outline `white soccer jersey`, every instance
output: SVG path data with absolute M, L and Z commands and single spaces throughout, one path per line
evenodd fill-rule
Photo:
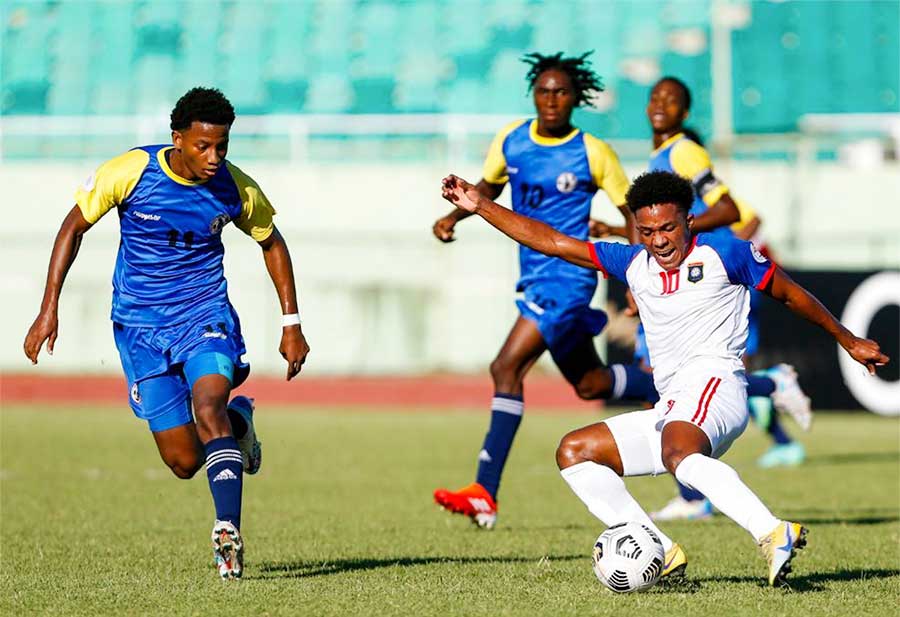
M 677 373 L 683 369 L 709 365 L 732 372 L 744 371 L 742 360 L 747 337 L 750 302 L 749 287 L 765 288 L 776 267 L 748 242 L 723 234 L 701 234 L 694 237 L 691 248 L 679 268 L 665 271 L 643 246 L 615 244 L 607 242 L 588 243 L 595 266 L 606 276 L 611 275 L 627 283 L 637 303 L 644 328 L 656 388 L 663 396 Z

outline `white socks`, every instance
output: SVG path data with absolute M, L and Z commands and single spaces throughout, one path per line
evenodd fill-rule
M 737 473 L 727 464 L 699 453 L 695 453 L 684 458 L 676 469 L 676 477 L 679 482 L 703 493 L 716 508 L 750 533 L 757 542 L 775 528 L 779 522 L 762 502 L 741 480 Z
M 561 475 L 575 493 L 587 507 L 590 512 L 608 526 L 628 522 L 635 522 L 647 526 L 659 536 L 665 551 L 669 551 L 673 543 L 667 536 L 660 531 L 641 507 L 629 493 L 622 479 L 610 468 L 590 461 L 586 461 L 561 470 Z

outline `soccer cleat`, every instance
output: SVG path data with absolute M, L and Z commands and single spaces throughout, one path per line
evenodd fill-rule
M 786 364 L 779 364 L 767 370 L 768 376 L 775 382 L 776 388 L 771 397 L 777 411 L 789 414 L 803 431 L 809 431 L 812 421 L 811 401 L 801 389 L 797 379 L 797 373 L 793 366 Z
M 805 459 L 805 448 L 800 442 L 792 442 L 787 444 L 775 444 L 768 449 L 757 461 L 757 465 L 762 468 L 784 467 L 800 465 Z
M 257 438 L 253 421 L 253 413 L 255 408 L 254 399 L 244 396 L 235 396 L 229 403 L 227 409 L 230 414 L 238 414 L 244 421 L 247 428 L 243 436 L 237 440 L 243 459 L 245 473 L 252 475 L 258 472 L 261 465 L 261 443 Z
M 686 555 L 681 547 L 674 542 L 672 546 L 665 554 L 663 571 L 660 576 L 661 580 L 673 581 L 683 579 L 687 566 L 687 560 Z
M 650 518 L 655 521 L 690 520 L 703 520 L 711 518 L 713 514 L 713 510 L 712 505 L 708 499 L 689 501 L 679 495 L 670 500 L 661 510 L 650 513 Z
M 786 521 L 781 521 L 772 532 L 760 539 L 758 545 L 768 564 L 768 582 L 770 586 L 781 586 L 786 584 L 786 578 L 791 570 L 791 561 L 797 551 L 805 547 L 807 542 L 806 537 L 808 530 L 800 524 Z
M 434 501 L 443 508 L 453 513 L 463 514 L 470 517 L 479 528 L 492 529 L 496 523 L 498 506 L 488 491 L 481 484 L 473 483 L 455 492 L 444 489 L 438 489 L 434 491 Z
M 241 578 L 243 567 L 243 543 L 240 533 L 231 522 L 216 520 L 211 536 L 215 563 L 219 576 L 224 580 Z

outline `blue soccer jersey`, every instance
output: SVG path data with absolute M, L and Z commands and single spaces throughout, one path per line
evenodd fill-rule
M 272 234 L 274 209 L 254 181 L 230 163 L 222 164 L 215 176 L 204 182 L 193 182 L 176 175 L 169 166 L 167 157 L 173 147 L 156 145 L 134 149 L 103 164 L 76 194 L 76 202 L 88 223 L 94 223 L 110 210 L 117 207 L 120 221 L 121 238 L 113 279 L 112 321 L 126 326 L 145 327 L 168 326 L 188 321 L 229 305 L 222 261 L 225 254 L 220 232 L 230 221 L 259 242 Z
M 649 171 L 665 171 L 676 174 L 690 181 L 694 190 L 695 197 L 690 212 L 694 216 L 700 215 L 717 202 L 729 189 L 715 176 L 710 158 L 704 147 L 687 138 L 683 133 L 679 133 L 664 142 L 652 152 L 649 164 Z M 732 231 L 726 226 L 711 231 L 717 233 L 733 235 Z
M 505 127 L 496 135 L 485 160 L 483 178 L 493 184 L 511 184 L 513 211 L 546 223 L 566 235 L 586 240 L 592 199 L 597 190 L 604 190 L 615 205 L 624 205 L 628 181 L 614 151 L 603 141 L 578 129 L 561 138 L 547 138 L 537 134 L 537 120 L 520 120 Z M 596 284 L 596 276 L 593 272 L 553 257 L 546 256 L 525 246 L 519 246 L 520 276 L 517 288 L 523 291 L 531 282 L 564 279 Z

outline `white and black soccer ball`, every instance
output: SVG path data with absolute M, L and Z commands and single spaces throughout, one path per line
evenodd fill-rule
M 645 590 L 653 586 L 659 579 L 663 569 L 665 551 L 657 534 L 647 527 L 638 523 L 622 523 L 610 527 L 600 535 L 594 546 L 593 555 L 593 570 L 598 579 L 609 589 L 618 593 L 625 593 Z

